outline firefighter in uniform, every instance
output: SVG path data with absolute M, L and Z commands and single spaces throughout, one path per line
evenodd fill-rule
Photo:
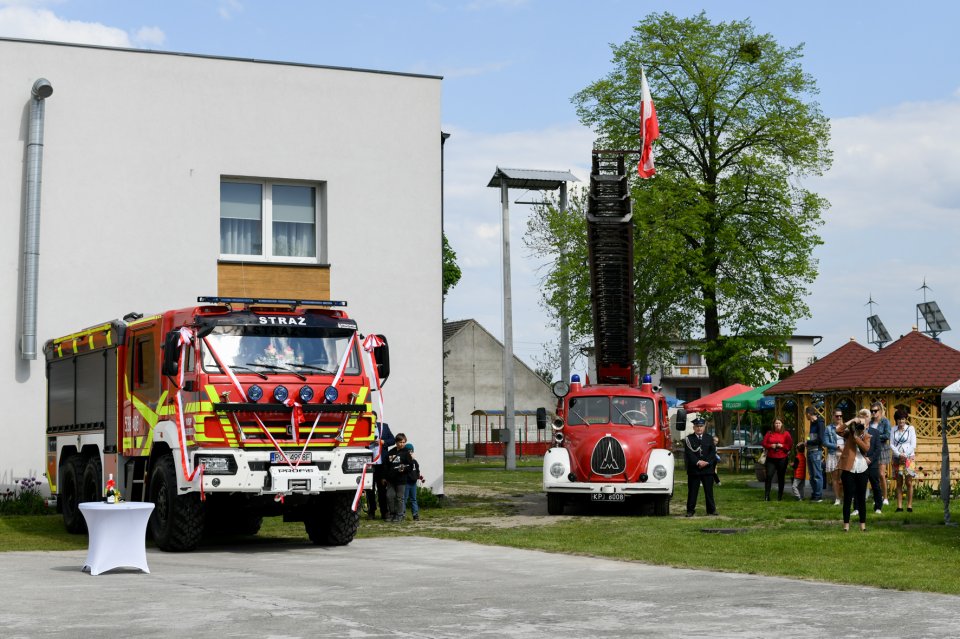
M 684 438 L 685 467 L 687 472 L 688 486 L 688 494 L 686 508 L 686 516 L 691 518 L 694 514 L 701 484 L 704 492 L 706 511 L 707 515 L 717 515 L 713 492 L 715 482 L 714 477 L 717 453 L 713 438 L 704 434 L 705 426 L 705 420 L 699 416 L 693 421 L 694 433 Z

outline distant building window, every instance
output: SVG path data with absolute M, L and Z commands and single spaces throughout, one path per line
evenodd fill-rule
M 772 354 L 772 359 L 779 364 L 786 365 L 791 365 L 793 361 L 792 356 L 792 348 L 787 346 L 784 350 L 774 350 Z
M 699 399 L 702 396 L 700 387 L 678 387 L 675 392 L 676 398 L 681 401 L 688 402 Z
M 677 352 L 677 366 L 702 366 L 701 354 L 696 351 Z
M 294 262 L 316 262 L 318 255 L 318 237 L 320 233 L 318 187 L 313 185 L 232 180 L 222 180 L 220 186 L 220 257 L 239 257 L 256 260 Z

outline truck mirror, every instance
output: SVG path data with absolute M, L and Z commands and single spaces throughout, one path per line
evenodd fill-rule
M 375 347 L 373 351 L 381 384 L 386 381 L 390 373 L 389 349 L 385 335 L 376 335 L 384 343 L 380 346 Z
M 546 430 L 547 419 L 546 410 L 543 406 L 536 409 L 536 422 L 538 430 Z
M 179 357 L 180 351 L 179 342 L 180 336 L 179 331 L 171 331 L 166 334 L 164 341 L 163 348 L 162 374 L 168 376 L 176 376 L 179 372 Z
M 676 424 L 676 429 L 679 431 L 685 431 L 686 427 L 687 415 L 685 409 L 679 407 L 675 416 Z

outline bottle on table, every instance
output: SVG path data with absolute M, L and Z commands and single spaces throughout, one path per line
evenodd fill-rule
M 108 479 L 106 483 L 105 496 L 105 501 L 112 504 L 120 501 L 120 494 L 116 487 L 115 481 L 112 473 L 108 475 Z

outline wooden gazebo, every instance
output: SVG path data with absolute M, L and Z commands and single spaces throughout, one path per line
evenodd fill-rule
M 765 395 L 776 397 L 776 410 L 788 426 L 794 427 L 800 442 L 807 437 L 808 423 L 803 417 L 806 407 L 812 405 L 826 418 L 836 409 L 842 410 L 846 419 L 852 418 L 858 410 L 879 401 L 885 408 L 885 414 L 893 426 L 893 414 L 897 409 L 907 411 L 917 434 L 917 464 L 922 470 L 924 482 L 938 487 L 940 479 L 942 435 L 941 427 L 940 398 L 942 390 L 960 378 L 960 352 L 915 330 L 878 351 L 872 351 L 853 340 L 790 377 L 766 390 Z M 960 458 L 960 416 L 947 416 L 946 427 L 952 467 L 956 468 Z

